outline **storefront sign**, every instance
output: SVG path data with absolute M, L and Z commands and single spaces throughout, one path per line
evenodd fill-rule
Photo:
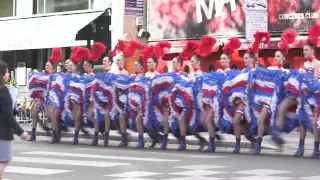
M 254 41 L 254 39 L 253 35 L 258 31 L 268 31 L 268 18 L 267 5 L 267 1 L 265 0 L 246 0 L 245 3 L 245 10 L 246 17 L 245 15 L 246 29 L 246 39 L 249 41 Z
M 128 16 L 144 16 L 144 0 L 125 0 L 125 15 Z
M 270 32 L 282 32 L 288 28 L 293 28 L 300 32 L 307 32 L 310 26 L 315 23 L 320 23 L 319 19 L 320 19 L 320 0 L 268 0 L 268 14 L 269 24 L 268 24 Z

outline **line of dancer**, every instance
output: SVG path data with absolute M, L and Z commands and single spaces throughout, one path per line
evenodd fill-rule
M 311 158 L 319 158 L 320 102 L 320 82 L 318 82 L 320 63 L 315 57 L 315 52 L 320 34 L 320 25 L 316 24 L 309 29 L 308 43 L 302 48 L 305 59 L 303 67 L 299 69 L 284 69 L 282 65 L 288 54 L 290 46 L 298 36 L 294 29 L 288 29 L 281 35 L 281 45 L 275 53 L 275 63 L 268 67 L 261 67 L 258 63 L 259 45 L 263 42 L 268 45 L 271 35 L 267 32 L 256 32 L 254 36 L 255 40 L 251 47 L 244 55 L 243 59 L 245 68 L 241 70 L 231 69 L 230 64 L 234 52 L 240 47 L 241 43 L 237 37 L 232 37 L 222 45 L 218 44 L 215 38 L 211 36 L 203 36 L 199 42 L 193 41 L 188 41 L 182 52 L 172 60 L 173 71 L 161 74 L 156 71 L 159 59 L 164 56 L 166 49 L 171 49 L 171 43 L 163 41 L 153 45 L 142 46 L 139 42 L 133 40 L 128 43 L 119 40 L 115 48 L 108 53 L 103 59 L 104 73 L 93 74 L 93 66 L 106 51 L 106 47 L 101 43 L 97 42 L 92 45 L 91 50 L 81 47 L 73 47 L 71 55 L 65 62 L 64 67 L 59 63 L 62 57 L 62 52 L 60 48 L 54 48 L 45 68 L 45 72 L 32 71 L 29 75 L 29 82 L 30 96 L 36 104 L 32 112 L 33 122 L 33 127 L 30 141 L 36 141 L 36 127 L 38 120 L 37 113 L 45 109 L 52 124 L 51 128 L 41 125 L 48 131 L 52 131 L 52 138 L 50 143 L 57 143 L 61 141 L 61 131 L 66 130 L 70 127 L 76 127 L 72 144 L 79 144 L 79 131 L 87 132 L 84 127 L 94 128 L 94 136 L 89 146 L 98 146 L 98 136 L 100 132 L 104 135 L 103 146 L 109 146 L 109 130 L 118 130 L 122 137 L 119 147 L 124 148 L 128 146 L 128 129 L 138 132 L 139 138 L 136 148 L 140 149 L 145 147 L 144 133 L 148 133 L 153 141 L 150 147 L 154 147 L 159 143 L 162 150 L 167 150 L 168 136 L 171 132 L 179 141 L 177 151 L 184 151 L 187 147 L 186 136 L 191 135 L 196 136 L 199 140 L 199 150 L 214 152 L 216 148 L 216 140 L 220 140 L 220 136 L 217 132 L 235 135 L 234 155 L 240 153 L 241 134 L 245 136 L 252 144 L 252 155 L 259 155 L 261 151 L 261 145 L 263 137 L 270 134 L 274 142 L 280 147 L 285 143 L 280 133 L 289 133 L 296 128 L 300 128 L 300 137 L 298 149 L 294 156 L 301 157 L 304 153 L 304 143 L 307 131 L 314 134 L 314 150 Z M 201 70 L 202 63 L 211 53 L 217 53 L 220 47 L 223 52 L 220 57 L 221 69 L 208 73 Z M 135 55 L 136 50 L 143 50 L 139 59 L 134 62 L 134 74 L 129 75 L 124 66 L 126 59 Z M 181 70 L 185 61 L 190 61 L 193 69 L 192 74 L 187 74 Z M 111 72 L 111 66 L 115 62 L 119 68 L 116 72 Z M 208 132 L 209 136 L 205 138 L 199 135 L 200 132 Z M 79 73 L 82 67 L 84 74 Z

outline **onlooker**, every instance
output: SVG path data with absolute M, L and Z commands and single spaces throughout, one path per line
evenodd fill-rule
M 13 113 L 12 104 L 12 100 L 9 91 L 5 85 L 8 82 L 9 78 L 9 74 L 8 70 L 7 65 L 5 62 L 0 60 L 0 179 L 2 179 L 4 172 L 4 171 L 7 166 L 9 161 L 12 159 L 11 148 L 12 147 L 11 142 L 13 139 L 13 132 L 14 132 L 23 139 L 28 139 L 29 137 L 28 133 L 23 130 L 14 118 Z

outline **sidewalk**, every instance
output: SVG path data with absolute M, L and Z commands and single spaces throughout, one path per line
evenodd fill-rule
M 287 143 L 284 148 L 286 149 L 295 150 L 297 147 L 299 139 L 299 133 L 294 132 L 284 136 Z M 216 142 L 216 146 L 218 147 L 233 148 L 235 145 L 235 139 L 233 135 L 225 134 L 221 134 L 222 140 Z M 262 149 L 268 149 L 272 150 L 279 149 L 271 141 L 269 136 L 265 136 L 262 145 Z M 109 135 L 109 139 L 113 141 L 121 141 L 121 135 L 116 131 L 110 131 Z M 80 131 L 79 138 L 89 139 L 93 139 L 93 129 L 88 128 L 86 129 L 89 133 L 89 135 L 86 135 L 81 132 Z M 127 140 L 133 142 L 138 142 L 138 133 L 129 130 L 127 131 L 131 136 Z M 308 135 L 306 141 L 305 149 L 313 149 L 313 140 L 312 136 Z M 251 148 L 251 144 L 245 137 L 241 137 L 241 148 Z M 189 136 L 185 139 L 187 139 L 187 144 L 192 145 L 198 145 L 198 140 L 193 136 Z M 39 136 L 47 136 L 50 135 L 39 126 L 38 127 L 36 135 Z M 74 128 L 69 128 L 69 132 L 63 132 L 62 135 L 64 137 L 73 137 Z M 178 144 L 178 140 L 170 134 L 168 138 L 168 144 Z M 26 124 L 22 123 L 24 124 L 20 124 L 23 129 L 30 133 L 32 128 L 30 124 Z M 144 137 L 146 142 L 152 142 L 152 139 L 145 133 Z M 200 133 L 204 138 L 208 139 L 208 133 Z M 99 139 L 102 140 L 103 136 L 99 134 Z

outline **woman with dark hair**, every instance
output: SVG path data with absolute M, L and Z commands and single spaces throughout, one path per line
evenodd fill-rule
M 72 47 L 72 52 L 69 59 L 66 60 L 64 65 L 67 72 L 68 73 L 60 72 L 55 73 L 50 76 L 49 87 L 47 95 L 46 105 L 47 107 L 47 114 L 50 121 L 52 122 L 51 127 L 53 132 L 52 133 L 52 138 L 50 142 L 51 143 L 56 143 L 60 142 L 61 138 L 61 125 L 64 125 L 63 121 L 60 121 L 60 117 L 63 112 L 64 106 L 65 88 L 66 90 L 69 81 L 68 72 L 72 72 L 71 59 L 75 58 L 76 56 L 75 55 L 79 48 L 80 47 Z
M 240 125 L 240 121 L 244 119 L 244 115 L 246 95 L 241 91 L 246 86 L 242 86 L 242 84 L 237 83 L 238 77 L 243 78 L 242 76 L 245 76 L 247 71 L 251 68 L 252 64 L 253 58 L 248 58 L 246 63 L 246 57 L 244 62 L 247 67 L 241 74 L 238 70 L 230 70 L 230 63 L 232 55 L 236 50 L 240 47 L 241 43 L 238 38 L 234 37 L 229 38 L 229 42 L 225 44 L 223 48 L 223 52 L 220 59 L 220 63 L 223 68 L 217 71 L 225 74 L 225 80 L 222 86 L 222 101 L 223 111 L 221 119 L 219 123 L 219 128 L 221 132 L 229 134 L 235 134 L 236 138 L 236 144 L 233 153 L 237 155 L 240 151 L 240 140 L 241 134 L 240 127 L 234 128 L 234 125 Z
M 60 63 L 57 64 L 57 71 L 55 72 L 65 72 L 64 65 L 64 64 L 60 62 Z
M 319 74 L 320 68 L 320 62 L 315 58 L 315 54 L 316 46 L 319 40 L 320 28 L 320 24 L 314 24 L 309 30 L 308 43 L 303 48 L 303 53 L 306 60 L 304 63 L 303 67 L 297 75 L 292 75 L 289 79 L 284 88 L 287 89 L 286 97 L 282 100 L 278 108 L 276 123 L 273 127 L 272 138 L 280 147 L 284 142 L 280 135 L 288 121 L 285 117 L 285 113 L 291 108 L 298 105 L 299 119 L 300 138 L 299 145 L 298 149 L 295 155 L 296 157 L 303 156 L 304 152 L 304 145 L 306 134 L 306 129 L 309 128 L 313 131 L 315 137 L 314 146 L 314 151 L 311 158 L 318 159 L 319 155 L 319 134 L 317 128 L 317 124 L 316 111 L 313 111 L 309 104 L 314 105 L 314 103 L 305 100 L 308 96 L 305 92 L 306 89 L 302 89 L 301 87 L 308 87 L 309 82 L 305 76 L 312 75 L 314 80 L 318 81 Z
M 254 133 L 249 131 L 249 125 L 251 125 L 250 110 L 249 100 L 250 94 L 248 90 L 250 86 L 250 78 L 251 72 L 255 70 L 256 63 L 260 48 L 259 47 L 263 39 L 265 39 L 264 43 L 268 43 L 270 39 L 270 34 L 266 32 L 256 32 L 254 35 L 255 40 L 251 47 L 244 55 L 243 59 L 245 68 L 237 75 L 235 77 L 231 74 L 229 82 L 224 84 L 225 92 L 230 87 L 232 94 L 226 92 L 227 97 L 225 98 L 224 105 L 225 105 L 223 118 L 226 120 L 228 115 L 232 120 L 232 129 L 227 128 L 226 133 L 232 133 L 235 135 L 236 141 L 235 147 L 233 153 L 236 154 L 240 153 L 241 134 L 245 134 L 247 139 L 254 145 L 255 140 L 251 134 Z M 229 72 L 236 71 L 236 69 L 231 69 L 232 70 Z M 229 104 L 232 108 L 227 108 Z M 228 44 L 225 48 L 227 49 Z M 224 62 L 220 63 L 223 64 Z
M 159 74 L 156 70 L 158 64 L 158 60 L 162 55 L 162 49 L 165 47 L 163 42 L 159 42 L 156 46 L 149 45 L 144 47 L 141 57 L 141 60 L 147 62 L 147 68 L 148 70 L 145 74 L 139 73 L 130 77 L 132 80 L 129 87 L 128 96 L 128 110 L 131 118 L 130 128 L 137 131 L 139 135 L 138 143 L 135 148 L 139 149 L 144 148 L 145 143 L 143 135 L 146 130 L 149 134 L 153 140 L 151 147 L 154 147 L 158 141 L 153 134 L 155 130 L 153 127 L 153 119 L 152 102 L 152 98 L 151 85 L 154 78 Z M 140 60 L 135 63 L 135 69 L 141 72 L 143 66 Z M 157 54 L 158 51 L 161 54 Z
M 118 45 L 115 48 L 115 50 L 121 53 L 123 54 L 121 54 L 116 56 L 117 58 L 117 64 L 120 70 L 114 73 L 118 73 L 118 77 L 114 80 L 114 88 L 115 102 L 114 106 L 115 110 L 115 114 L 119 115 L 119 117 L 115 118 L 113 118 L 115 124 L 119 122 L 120 130 L 122 138 L 121 142 L 118 147 L 123 148 L 127 147 L 128 144 L 127 139 L 127 135 L 126 131 L 127 127 L 128 103 L 128 90 L 130 83 L 130 78 L 128 75 L 128 73 L 124 68 L 125 59 L 134 56 L 136 49 L 142 49 L 142 45 L 138 41 L 132 40 L 127 44 L 125 45 L 122 41 L 118 41 Z
M 184 57 L 183 59 L 191 59 L 191 64 L 193 68 L 193 73 L 187 78 L 181 76 L 177 81 L 171 93 L 170 102 L 172 110 L 173 123 L 171 123 L 171 127 L 173 131 L 180 130 L 180 143 L 176 151 L 182 151 L 186 150 L 186 138 L 187 134 L 195 135 L 199 140 L 200 146 L 199 150 L 202 150 L 206 142 L 206 140 L 197 133 L 198 129 L 201 124 L 201 110 L 202 106 L 197 103 L 202 100 L 198 97 L 200 93 L 202 85 L 200 80 L 202 75 L 201 66 L 202 59 L 212 53 L 212 48 L 216 41 L 213 37 L 209 36 L 205 36 L 201 38 L 200 44 L 193 41 L 189 41 L 180 56 Z M 206 41 L 208 43 L 202 43 Z
M 272 126 L 273 119 L 276 114 L 278 102 L 280 102 L 283 95 L 282 85 L 286 76 L 289 72 L 282 67 L 289 49 L 289 44 L 292 44 L 297 36 L 296 30 L 291 29 L 287 29 L 282 35 L 280 48 L 275 53 L 275 63 L 273 66 L 269 66 L 267 69 L 263 68 L 257 68 L 255 72 L 252 73 L 251 86 L 252 87 L 251 94 L 252 99 L 250 104 L 252 115 L 250 120 L 254 122 L 251 128 L 255 131 L 257 130 L 257 142 L 254 150 L 253 155 L 259 155 L 261 151 L 261 147 L 262 139 L 266 133 L 265 125 L 269 125 Z M 295 128 L 299 120 L 295 118 L 295 123 L 290 123 L 294 126 L 291 126 Z M 267 88 L 263 88 L 267 86 Z
M 92 146 L 96 146 L 98 143 L 98 133 L 99 128 L 94 117 L 94 107 L 92 97 L 92 92 L 93 82 L 96 76 L 95 75 L 93 68 L 94 68 L 94 64 L 98 62 L 101 56 L 106 50 L 106 46 L 103 44 L 99 42 L 95 42 L 91 47 L 92 52 L 91 53 L 89 57 L 84 57 L 86 58 L 84 62 L 83 61 L 83 66 L 84 74 L 81 75 L 80 80 L 84 80 L 83 81 L 85 87 L 85 91 L 83 92 L 84 96 L 83 109 L 83 116 L 84 120 L 80 120 L 85 124 L 95 129 L 94 136 L 92 142 L 88 145 Z
M 184 53 L 180 53 L 180 55 L 176 57 L 172 60 L 172 65 L 173 71 L 165 74 L 158 75 L 153 79 L 152 84 L 152 100 L 154 112 L 155 113 L 156 121 L 153 121 L 154 125 L 159 131 L 163 131 L 163 138 L 162 143 L 160 147 L 161 150 L 167 150 L 168 135 L 170 131 L 170 125 L 169 120 L 171 113 L 171 109 L 169 99 L 170 101 L 170 95 L 175 84 L 182 76 L 187 78 L 187 74 L 183 70 L 183 63 L 184 59 L 181 55 Z M 178 132 L 173 132 L 174 136 L 179 139 L 180 136 Z M 171 44 L 167 44 L 167 48 L 171 48 Z
M 64 85 L 66 86 L 66 93 L 64 97 L 64 109 L 62 114 L 62 118 L 65 125 L 70 126 L 74 125 L 75 129 L 74 136 L 72 143 L 74 145 L 78 145 L 78 139 L 79 131 L 83 129 L 84 123 L 83 119 L 83 115 L 85 112 L 84 104 L 85 106 L 85 96 L 86 86 L 85 79 L 80 75 L 79 70 L 79 65 L 84 58 L 86 60 L 91 59 L 91 54 L 89 49 L 80 47 L 75 53 L 73 57 L 70 57 L 69 67 L 68 72 L 65 77 Z
M 113 51 L 109 51 L 109 56 L 104 57 L 103 60 L 104 72 L 97 74 L 95 78 L 92 83 L 92 87 L 91 91 L 94 110 L 95 120 L 95 127 L 94 136 L 91 145 L 98 145 L 98 137 L 99 131 L 104 133 L 104 137 L 103 146 L 107 147 L 109 143 L 108 139 L 109 137 L 109 133 L 111 126 L 111 120 L 113 113 L 113 106 L 114 100 L 113 102 L 114 97 L 112 92 L 113 88 L 113 82 L 115 75 L 110 72 L 111 66 L 113 62 L 113 56 L 116 55 L 111 52 Z
M 62 52 L 61 48 L 53 48 L 52 51 L 51 55 L 48 62 L 46 64 L 44 73 L 36 71 L 33 71 L 29 73 L 29 86 L 30 96 L 35 104 L 32 108 L 31 114 L 32 122 L 32 132 L 29 141 L 36 141 L 36 130 L 38 122 L 42 123 L 42 121 L 39 121 L 39 117 L 38 115 L 40 111 L 45 109 L 45 101 L 47 94 L 50 75 L 55 72 L 55 67 L 57 63 L 61 60 L 62 56 Z M 43 128 L 47 131 L 49 131 L 49 128 L 48 128 L 42 124 L 41 124 Z
M 30 138 L 29 137 L 28 133 L 23 130 L 20 126 L 15 119 L 13 115 L 12 102 L 11 96 L 8 89 L 5 85 L 8 81 L 10 77 L 10 76 L 7 65 L 4 61 L 0 60 L 0 118 L 0 173 L 0 180 L 1 178 L 2 180 L 5 169 L 12 158 L 11 150 L 12 146 L 11 141 L 14 139 L 13 134 L 14 133 L 21 137 L 21 138 L 26 140 Z

